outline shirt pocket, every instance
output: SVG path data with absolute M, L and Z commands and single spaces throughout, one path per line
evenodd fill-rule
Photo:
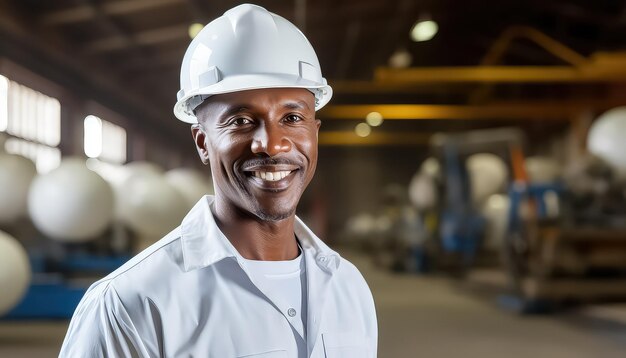
M 272 351 L 264 352 L 262 353 L 248 354 L 241 356 L 237 356 L 237 358 L 288 358 L 287 351 L 285 350 L 276 350 Z
M 365 358 L 371 356 L 367 341 L 363 335 L 352 332 L 339 332 L 335 333 L 326 333 L 322 334 L 322 338 L 324 346 L 324 351 L 327 358 Z

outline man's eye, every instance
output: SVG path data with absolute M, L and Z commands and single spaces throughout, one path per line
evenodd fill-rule
M 288 122 L 298 122 L 304 119 L 301 116 L 293 114 L 286 116 L 285 119 Z
M 231 125 L 240 126 L 251 124 L 252 124 L 252 120 L 251 120 L 248 118 L 242 117 L 238 117 L 240 118 L 235 118 L 235 119 L 231 121 Z

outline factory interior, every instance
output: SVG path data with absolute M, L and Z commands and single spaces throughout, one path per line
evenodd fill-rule
M 357 266 L 373 293 L 378 323 L 378 357 L 500 357 L 569 358 L 626 356 L 626 35 L 626 2 L 614 0 L 290 0 L 263 0 L 255 3 L 292 22 L 304 33 L 317 53 L 323 75 L 333 90 L 332 100 L 315 114 L 320 120 L 317 171 L 298 204 L 297 215 L 331 248 Z M 76 307 L 90 285 L 169 233 L 204 195 L 214 193 L 211 172 L 200 160 L 188 124 L 177 120 L 172 111 L 180 88 L 181 62 L 190 42 L 205 25 L 240 3 L 227 0 L 8 0 L 0 2 L 0 357 L 57 357 Z

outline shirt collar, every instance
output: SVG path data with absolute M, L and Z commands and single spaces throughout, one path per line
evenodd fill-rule
M 211 209 L 214 201 L 214 196 L 207 195 L 200 199 L 185 217 L 181 224 L 181 236 L 184 270 L 189 271 L 206 267 L 229 257 L 239 260 L 243 259 L 236 249 L 216 225 Z M 294 225 L 295 235 L 299 240 L 305 255 L 311 255 L 323 270 L 332 272 L 339 268 L 340 256 L 331 249 L 310 230 L 297 216 Z

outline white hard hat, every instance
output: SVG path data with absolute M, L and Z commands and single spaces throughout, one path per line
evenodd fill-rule
M 319 62 L 313 48 L 302 32 L 289 21 L 258 6 L 249 4 L 243 4 L 229 10 L 206 26 L 193 40 L 186 51 L 181 68 L 181 89 L 178 93 L 174 113 L 179 120 L 189 123 L 198 123 L 193 110 L 209 96 L 246 90 L 266 88 L 304 88 L 310 90 L 316 97 L 315 109 L 320 110 L 332 97 L 332 90 L 321 73 Z

